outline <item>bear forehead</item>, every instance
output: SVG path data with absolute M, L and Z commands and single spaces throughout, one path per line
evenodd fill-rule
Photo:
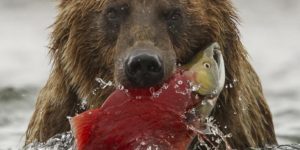
M 185 0 L 104 0 L 106 4 L 107 3 L 123 3 L 138 4 L 142 4 L 146 6 L 152 4 L 164 4 L 168 5 L 175 4 L 177 3 L 187 1 Z
M 176 7 L 183 6 L 181 7 L 188 6 L 186 7 L 191 6 L 195 7 L 195 5 L 197 5 L 196 7 L 201 7 L 201 5 L 205 3 L 206 0 L 82 0 L 84 1 L 78 0 L 71 0 L 66 2 L 66 0 L 64 0 L 64 3 L 75 4 L 72 6 L 84 8 L 90 9 L 88 8 L 95 8 L 102 9 L 108 7 L 112 5 L 121 4 L 127 4 L 132 7 L 140 7 L 140 6 L 144 7 L 159 6 L 163 6 L 160 8 L 169 7 Z
M 207 0 L 103 0 L 104 4 L 107 5 L 117 3 L 126 3 L 131 5 L 132 7 L 139 6 L 147 7 L 152 6 L 164 6 L 168 7 L 177 6 L 192 5 L 196 5 L 201 6 L 206 3 L 204 2 Z

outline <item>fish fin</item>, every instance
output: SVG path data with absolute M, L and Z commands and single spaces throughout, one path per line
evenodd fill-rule
M 95 121 L 96 123 L 98 119 L 96 114 L 99 113 L 99 109 L 95 109 L 97 110 L 90 110 L 76 116 L 70 119 L 71 128 L 74 136 L 76 140 L 76 146 L 78 150 L 83 150 L 85 146 L 86 145 L 87 145 L 90 140 L 92 131 L 94 127 Z

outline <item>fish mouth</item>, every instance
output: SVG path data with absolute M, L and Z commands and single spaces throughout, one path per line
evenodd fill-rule
M 213 46 L 214 48 L 214 52 L 213 56 L 216 61 L 218 65 L 218 81 L 217 79 L 218 86 L 217 86 L 215 95 L 219 96 L 218 95 L 220 94 L 224 87 L 226 74 L 225 70 L 225 66 L 223 56 L 218 43 L 214 43 Z

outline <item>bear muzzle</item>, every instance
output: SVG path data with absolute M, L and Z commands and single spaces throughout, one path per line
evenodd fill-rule
M 126 78 L 127 78 L 131 85 L 135 87 L 147 87 L 155 85 L 159 83 L 163 80 L 164 76 L 164 68 L 162 60 L 159 55 L 147 50 L 138 50 L 129 55 L 125 61 L 124 69 Z

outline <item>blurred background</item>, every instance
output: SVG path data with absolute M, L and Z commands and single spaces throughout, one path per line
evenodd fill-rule
M 265 93 L 273 115 L 277 135 L 280 144 L 300 143 L 300 34 L 300 0 L 233 0 L 241 18 L 240 30 L 242 40 L 251 57 L 251 61 L 255 68 L 261 78 Z M 51 67 L 50 62 L 48 57 L 47 46 L 51 29 L 48 28 L 54 21 L 56 13 L 56 3 L 52 0 L 1 0 L 0 3 L 0 136 L 0 149 L 17 149 L 21 147 L 23 143 L 25 131 L 34 107 L 35 98 L 39 89 L 45 84 Z

